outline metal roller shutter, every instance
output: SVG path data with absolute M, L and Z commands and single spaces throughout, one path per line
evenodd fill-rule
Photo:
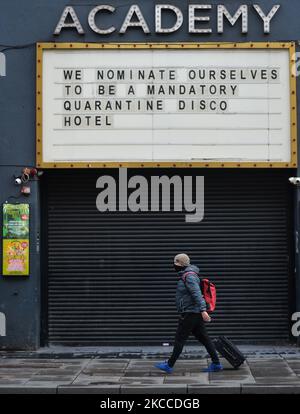
M 288 181 L 288 171 L 270 170 L 175 170 L 130 170 L 127 174 L 151 175 L 197 174 L 205 176 L 205 219 L 199 223 L 185 223 L 184 212 L 134 213 L 130 212 L 100 213 L 95 204 L 97 194 L 96 181 L 100 175 L 117 175 L 119 171 L 107 170 L 73 170 L 47 172 L 44 177 L 46 222 L 48 293 L 48 341 L 53 344 L 82 345 L 126 345 L 159 344 L 173 341 L 177 318 L 174 300 L 176 284 L 176 276 L 172 268 L 173 256 L 179 252 L 187 252 L 205 275 L 217 284 L 218 292 L 218 301 L 213 323 L 209 328 L 212 335 L 224 334 L 235 340 L 248 343 L 287 340 L 289 336 L 289 266 L 291 199 Z

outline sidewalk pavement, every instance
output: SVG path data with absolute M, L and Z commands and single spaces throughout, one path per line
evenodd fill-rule
M 263 394 L 300 394 L 300 348 L 291 347 L 245 347 L 238 347 L 245 353 L 247 360 L 238 370 L 234 370 L 226 361 L 222 360 L 225 369 L 218 373 L 203 373 L 202 371 L 210 362 L 203 348 L 195 347 L 187 347 L 177 363 L 173 374 L 167 375 L 155 368 L 154 364 L 167 358 L 172 348 L 137 348 L 133 349 L 113 348 L 45 348 L 36 352 L 0 352 L 0 394 L 127 394 Z

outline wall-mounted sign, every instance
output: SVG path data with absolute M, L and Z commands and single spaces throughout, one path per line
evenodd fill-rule
M 8 276 L 25 276 L 29 275 L 29 243 L 28 239 L 20 240 L 22 239 L 13 240 L 7 239 L 3 239 L 3 275 Z
M 29 204 L 7 204 L 7 203 L 3 205 L 3 270 L 2 272 L 4 276 L 29 276 Z
M 11 204 L 5 203 L 7 204 L 3 204 L 3 238 L 6 239 L 19 239 L 17 238 L 28 239 L 29 237 L 29 204 Z
M 295 49 L 292 43 L 194 44 L 38 44 L 37 83 L 37 166 L 46 167 L 175 166 L 240 167 L 296 167 L 296 84 L 291 72 Z
M 172 33 L 178 31 L 182 26 L 186 26 L 188 33 L 203 35 L 207 35 L 213 32 L 211 21 L 214 12 L 217 18 L 217 33 L 222 34 L 224 31 L 224 21 L 228 28 L 240 24 L 242 34 L 248 33 L 249 15 L 253 15 L 256 22 L 260 21 L 260 26 L 265 34 L 270 33 L 271 22 L 277 13 L 281 6 L 278 4 L 271 5 L 267 10 L 262 9 L 260 5 L 256 4 L 249 5 L 243 4 L 236 7 L 232 6 L 228 8 L 222 4 L 217 5 L 207 4 L 191 4 L 185 5 L 184 10 L 188 16 L 185 23 L 183 9 L 171 4 L 156 4 L 152 11 L 155 16 L 155 27 L 151 31 L 150 23 L 143 13 L 141 8 L 135 4 L 122 7 L 125 12 L 121 26 L 117 28 L 113 23 L 113 17 L 116 12 L 118 7 L 106 4 L 101 4 L 91 9 L 88 18 L 88 24 L 91 30 L 100 35 L 106 36 L 117 31 L 123 35 L 130 29 L 138 29 L 145 34 L 153 33 L 160 34 Z M 81 35 L 86 34 L 82 24 L 75 10 L 72 6 L 67 6 L 63 11 L 61 16 L 54 31 L 54 35 L 59 35 L 63 29 L 74 29 Z M 166 16 L 171 14 L 172 19 L 172 23 L 167 25 L 163 21 Z M 107 14 L 110 17 L 107 22 Z

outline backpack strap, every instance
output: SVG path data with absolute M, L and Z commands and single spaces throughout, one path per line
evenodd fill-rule
M 189 271 L 187 272 L 182 275 L 182 279 L 185 284 L 186 282 L 186 277 L 189 275 L 195 275 L 199 278 L 198 274 L 196 272 L 192 271 Z

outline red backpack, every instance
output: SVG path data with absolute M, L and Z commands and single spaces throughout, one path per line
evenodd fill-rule
M 201 291 L 207 306 L 207 311 L 212 313 L 215 309 L 216 305 L 216 288 L 215 284 L 214 284 L 207 279 L 200 279 L 199 275 L 195 272 L 188 272 L 183 274 L 182 279 L 185 284 L 186 278 L 189 274 L 193 274 L 198 276 L 200 280 L 200 285 Z

